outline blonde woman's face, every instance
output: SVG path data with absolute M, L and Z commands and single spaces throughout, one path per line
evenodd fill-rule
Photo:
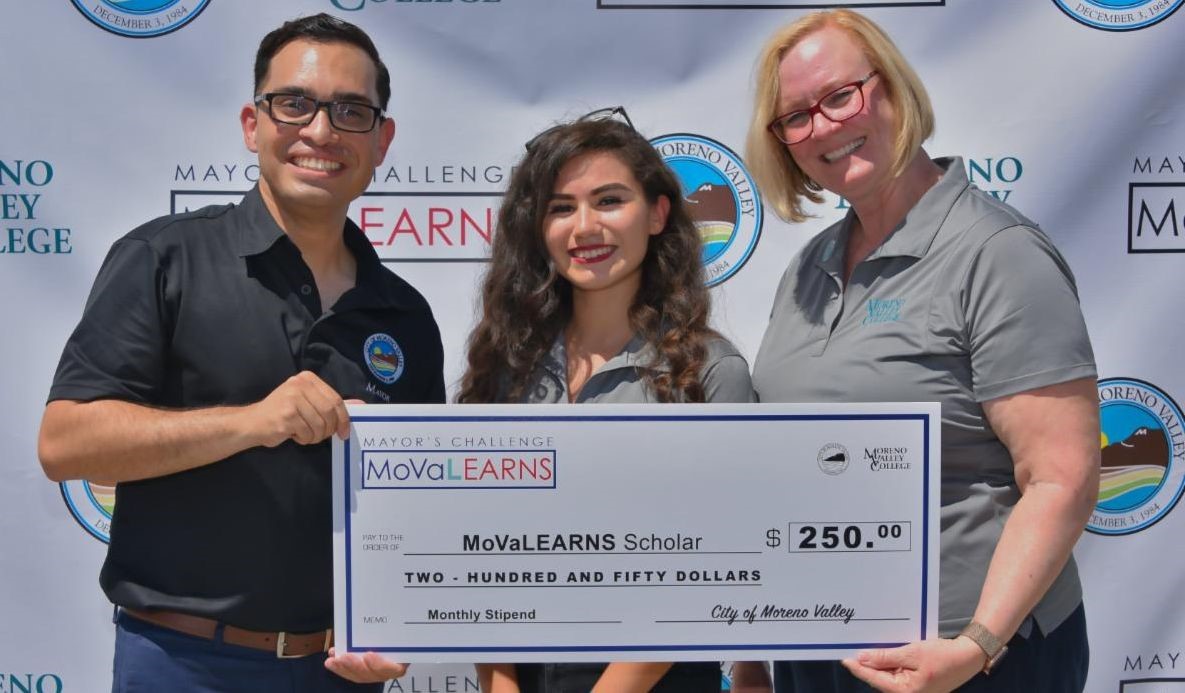
M 894 142 L 896 135 L 893 112 L 884 88 L 883 77 L 878 74 L 861 87 L 863 106 L 855 115 L 841 122 L 834 122 L 818 111 L 811 115 L 813 130 L 804 141 L 786 147 L 801 171 L 824 188 L 844 197 L 854 204 L 867 199 L 874 199 L 884 192 L 891 181 Z M 855 40 L 845 31 L 828 25 L 808 35 L 786 52 L 779 65 L 779 98 L 776 109 L 779 115 L 810 108 L 840 86 L 863 79 L 874 70 Z

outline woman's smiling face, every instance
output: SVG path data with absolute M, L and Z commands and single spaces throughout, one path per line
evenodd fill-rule
M 818 113 L 813 114 L 813 131 L 805 140 L 786 147 L 804 174 L 824 188 L 854 202 L 874 197 L 889 185 L 892 175 L 893 151 L 897 133 L 896 119 L 881 76 L 876 75 L 862 87 L 863 108 L 852 117 L 837 123 Z M 875 70 L 862 49 L 850 34 L 837 27 L 826 26 L 810 34 L 786 51 L 779 65 L 779 89 L 778 112 L 785 113 L 808 108 L 840 86 L 863 79 Z
M 670 203 L 662 196 L 652 204 L 646 198 L 644 191 L 629 167 L 611 152 L 595 151 L 575 156 L 559 171 L 543 223 L 545 245 L 558 273 L 571 283 L 575 291 L 597 291 L 620 287 L 632 298 L 640 285 L 641 264 L 646 254 L 650 237 L 663 231 Z

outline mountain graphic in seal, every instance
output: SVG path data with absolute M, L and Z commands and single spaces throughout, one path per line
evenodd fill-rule
M 703 258 L 707 261 L 717 256 L 727 246 L 735 231 L 738 211 L 735 197 L 730 187 L 723 184 L 704 182 L 693 193 L 685 197 L 689 211 L 700 233 L 703 244 Z
M 382 381 L 389 383 L 398 378 L 402 370 L 402 355 L 390 344 L 380 341 L 375 343 L 370 347 L 369 358 L 369 363 L 372 373 Z
M 372 350 L 371 359 L 376 365 L 381 364 L 393 370 L 397 368 L 399 364 L 399 359 L 397 355 L 392 352 L 386 353 L 376 345 Z
M 1167 475 L 1170 456 L 1169 442 L 1163 429 L 1140 426 L 1121 441 L 1105 445 L 1102 450 L 1102 466 L 1100 484 L 1099 509 L 1118 512 L 1138 506 L 1153 496 Z
M 1102 468 L 1131 466 L 1154 465 L 1166 468 L 1169 455 L 1169 444 L 1163 430 L 1140 427 L 1122 441 L 1105 446 L 1102 450 Z

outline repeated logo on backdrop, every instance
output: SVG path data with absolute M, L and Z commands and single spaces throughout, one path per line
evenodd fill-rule
M 91 22 L 105 30 L 118 35 L 134 38 L 146 38 L 164 35 L 180 29 L 198 16 L 209 4 L 210 0 L 72 0 L 75 7 Z
M 433 6 L 466 6 L 483 5 L 491 3 L 499 3 L 503 0 L 330 0 L 331 5 L 335 10 L 352 11 L 359 11 L 377 5 L 381 8 L 385 6 L 393 7 L 408 6 L 413 3 L 421 7 L 430 3 Z
M 445 665 L 417 665 L 418 672 L 409 671 L 404 677 L 388 681 L 383 693 L 480 693 L 479 683 L 475 674 L 471 674 L 464 670 L 461 674 L 445 672 Z M 424 674 L 424 670 L 433 668 L 441 670 L 432 673 Z
M 1119 681 L 1118 693 L 1185 693 L 1185 678 L 1167 678 L 1159 677 L 1128 679 Z
M 30 673 L 0 672 L 0 693 L 62 693 L 65 689 L 62 677 L 53 673 Z
M 1067 15 L 1086 26 L 1107 31 L 1128 31 L 1142 29 L 1163 21 L 1175 12 L 1185 0 L 1052 0 Z
M 1153 384 L 1133 378 L 1118 377 L 1099 380 L 1102 468 L 1098 503 L 1087 525 L 1087 531 L 1105 535 L 1127 535 L 1144 530 L 1160 521 L 1175 507 L 1185 489 L 1185 424 L 1180 407 L 1168 394 Z
M 488 162 L 427 165 L 386 165 L 376 169 L 371 189 L 350 204 L 349 214 L 373 245 L 382 261 L 390 263 L 467 263 L 488 261 L 498 210 L 512 167 Z M 656 138 L 651 142 L 679 177 L 686 200 L 702 236 L 704 248 L 702 257 L 709 287 L 720 283 L 737 273 L 755 250 L 762 226 L 762 204 L 753 180 L 738 156 L 723 144 L 701 135 L 674 134 Z M 214 163 L 179 163 L 174 166 L 173 182 L 187 187 L 171 190 L 170 214 L 193 210 L 209 205 L 236 204 L 259 177 L 259 166 L 253 162 Z M 389 186 L 405 188 L 397 191 L 380 189 Z
M 1179 678 L 1185 670 L 1185 658 L 1181 649 L 1164 648 L 1157 650 L 1123 654 L 1123 670 L 1125 676 L 1135 673 L 1144 677 L 1128 678 L 1120 681 L 1120 692 L 1141 693 L 1185 693 L 1185 678 Z M 1177 674 L 1175 678 L 1167 678 L 1166 674 Z
M 850 7 L 865 8 L 874 7 L 945 6 L 946 0 L 856 0 L 822 3 L 815 0 L 597 0 L 596 5 L 598 9 L 792 9 L 811 9 L 825 7 Z
M 498 208 L 509 173 L 509 165 L 467 162 L 454 164 L 411 164 L 385 165 L 376 169 L 371 188 L 350 204 L 349 214 L 370 241 L 383 262 L 413 262 L 446 263 L 483 262 L 487 260 Z M 171 191 L 170 214 L 198 209 L 204 206 L 237 203 L 250 186 L 258 182 L 259 166 L 252 162 L 218 162 L 214 163 L 177 163 L 174 168 L 173 181 L 186 187 Z M 382 189 L 390 186 L 402 188 L 396 191 Z
M 762 202 L 754 182 L 738 155 L 720 142 L 700 135 L 679 133 L 657 137 L 650 141 L 680 181 L 688 208 L 700 232 L 703 243 L 702 257 L 708 286 L 715 286 L 737 273 L 751 256 L 759 240 L 763 219 Z
M 110 542 L 110 524 L 115 504 L 115 487 L 81 480 L 71 480 L 59 484 L 63 498 L 73 517 L 91 536 L 105 543 Z
M 1004 156 L 968 157 L 965 161 L 969 182 L 991 195 L 1001 202 L 1016 205 L 1016 201 L 1010 199 L 1015 191 L 1017 183 L 1024 176 L 1024 166 L 1022 160 L 1017 155 L 1006 155 Z
M 1002 156 L 998 155 L 984 156 L 968 156 L 964 158 L 965 171 L 969 182 L 1000 201 L 1021 208 L 1013 197 L 1025 172 L 1023 160 L 1017 155 L 1007 154 Z M 850 207 L 846 200 L 839 198 L 835 208 L 845 210 Z
M 1128 197 L 1127 250 L 1129 254 L 1156 253 L 1185 253 L 1185 157 L 1178 154 L 1173 156 L 1136 156 L 1133 161 L 1132 175 L 1140 178 L 1129 183 Z
M 0 163 L 0 255 L 23 255 L 70 254 L 73 249 L 71 243 L 72 230 L 59 224 L 46 221 L 44 208 L 45 194 L 56 173 L 50 161 L 39 159 L 2 159 Z

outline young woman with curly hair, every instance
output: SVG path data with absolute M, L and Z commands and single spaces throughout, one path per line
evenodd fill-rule
M 703 275 L 700 234 L 686 209 L 679 183 L 647 140 L 624 121 L 588 117 L 548 129 L 531 141 L 509 184 L 499 216 L 490 265 L 484 281 L 481 320 L 469 340 L 468 365 L 458 400 L 464 403 L 529 403 L 753 401 L 747 363 L 731 344 L 708 327 L 709 299 Z M 719 692 L 720 663 L 618 663 L 609 664 L 479 665 L 483 691 L 492 692 L 638 691 Z

